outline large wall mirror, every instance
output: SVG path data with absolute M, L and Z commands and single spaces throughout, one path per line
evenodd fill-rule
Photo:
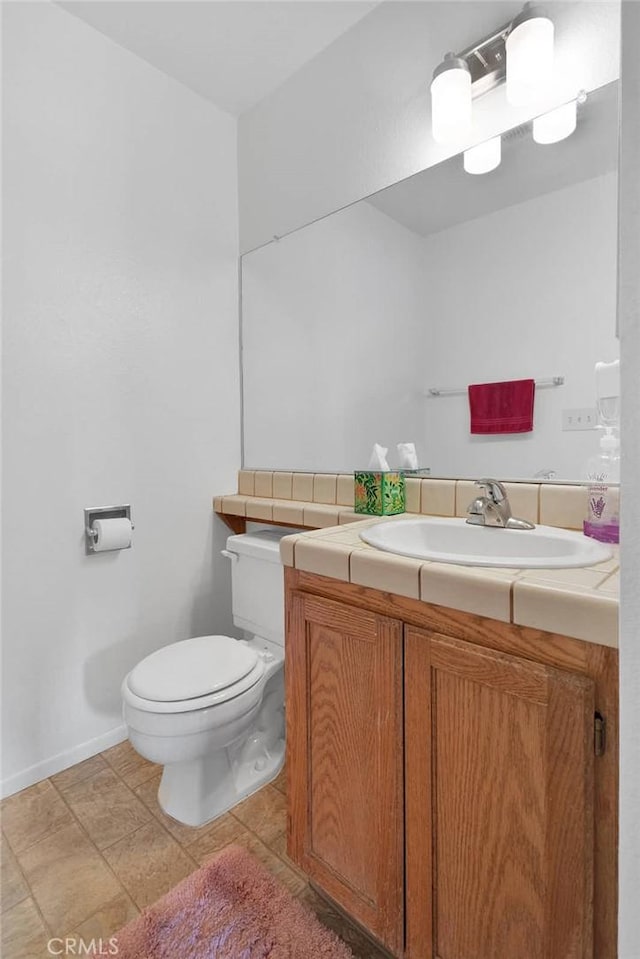
M 579 108 L 577 130 L 562 142 L 545 146 L 533 142 L 530 123 L 504 133 L 500 167 L 478 177 L 465 173 L 459 155 L 245 255 L 242 259 L 243 462 L 246 468 L 345 472 L 366 467 L 374 441 L 388 447 L 391 467 L 397 442 L 415 442 L 420 466 L 442 476 L 581 479 L 584 463 L 597 448 L 597 432 L 565 429 L 568 411 L 595 407 L 594 364 L 619 356 L 615 333 L 617 238 L 618 82 L 594 90 Z M 534 377 L 537 380 L 533 432 L 482 436 L 469 434 L 468 384 Z M 564 378 L 562 385 L 545 385 L 556 377 Z

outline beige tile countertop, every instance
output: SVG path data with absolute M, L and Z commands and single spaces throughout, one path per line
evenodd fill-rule
M 418 560 L 379 550 L 360 539 L 359 530 L 380 522 L 401 522 L 409 516 L 405 514 L 398 517 L 378 517 L 296 534 L 282 538 L 280 549 L 283 564 L 301 570 L 518 625 L 526 626 L 612 647 L 618 646 L 619 557 L 615 546 L 613 559 L 595 566 L 572 569 L 516 569 L 485 567 L 469 567 Z

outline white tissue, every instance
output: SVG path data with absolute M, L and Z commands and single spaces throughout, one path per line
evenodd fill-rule
M 401 469 L 418 470 L 418 461 L 414 443 L 398 443 L 397 448 L 399 459 L 399 466 Z
M 97 519 L 93 521 L 92 528 L 96 534 L 94 552 L 98 552 L 128 548 L 131 544 L 132 536 L 132 525 L 129 518 L 117 518 Z
M 369 470 L 376 471 L 389 471 L 389 467 L 386 456 L 388 449 L 376 443 L 374 444 L 368 467 Z

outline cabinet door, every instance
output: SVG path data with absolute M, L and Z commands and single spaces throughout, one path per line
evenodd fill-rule
M 588 959 L 592 954 L 593 838 L 593 684 L 590 679 L 443 636 L 407 628 L 405 635 L 406 837 L 407 841 L 407 958 L 412 959 Z
M 335 901 L 395 953 L 403 950 L 403 875 L 402 626 L 401 622 L 318 597 L 294 593 L 288 609 L 286 647 L 288 810 L 288 851 L 292 859 Z

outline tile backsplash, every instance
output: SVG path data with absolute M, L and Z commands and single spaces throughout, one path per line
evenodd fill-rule
M 265 518 L 269 512 L 268 500 L 273 503 L 271 513 L 274 521 L 309 526 L 326 526 L 345 522 L 353 518 L 353 474 L 280 472 L 240 470 L 238 474 L 238 494 L 223 497 L 224 511 L 258 518 L 257 513 Z M 581 530 L 586 502 L 585 486 L 566 484 L 505 483 L 514 515 L 535 523 Z M 464 516 L 469 504 L 478 493 L 477 487 L 470 480 L 463 480 L 408 477 L 406 483 L 406 499 L 407 513 L 447 516 Z M 248 509 L 246 500 L 243 509 L 243 496 L 250 501 Z

